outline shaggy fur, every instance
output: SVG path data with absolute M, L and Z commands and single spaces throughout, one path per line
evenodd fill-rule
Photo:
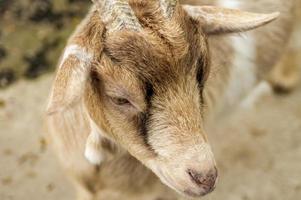
M 225 108 L 225 100 L 235 65 L 235 58 L 248 60 L 248 57 L 242 57 L 237 52 L 230 36 L 221 36 L 221 34 L 251 29 L 267 23 L 267 16 L 255 15 L 261 24 L 243 25 L 243 17 L 251 14 L 218 9 L 204 8 L 204 13 L 209 12 L 214 17 L 214 12 L 221 14 L 231 13 L 227 23 L 220 23 L 221 18 L 215 18 L 217 24 L 212 24 L 208 17 L 190 15 L 178 4 L 170 11 L 161 8 L 162 2 L 154 1 L 130 0 L 129 4 L 141 27 L 138 29 L 126 26 L 117 31 L 101 19 L 98 6 L 93 6 L 90 12 L 69 40 L 67 47 L 73 45 L 81 50 L 66 51 L 60 62 L 49 105 L 47 121 L 52 142 L 66 170 L 77 187 L 79 200 L 93 200 L 136 199 L 152 200 L 187 199 L 181 195 L 198 197 L 213 190 L 217 174 L 213 155 L 207 140 L 205 128 L 207 121 L 213 114 Z M 254 72 L 255 81 L 248 90 L 237 90 L 239 99 L 232 99 L 231 106 L 240 101 L 261 79 L 266 78 L 281 54 L 289 36 L 292 18 L 291 13 L 294 4 L 292 0 L 278 1 L 260 0 L 256 4 L 260 10 L 266 4 L 274 5 L 284 3 L 281 7 L 282 15 L 275 23 L 251 33 L 254 40 L 255 51 Z M 101 155 L 96 165 L 87 161 L 84 155 L 86 143 Z M 261 11 L 247 6 L 255 3 L 250 2 L 241 7 L 247 10 Z M 209 189 L 204 189 L 205 185 L 211 184 Z M 234 27 L 232 18 L 236 19 Z

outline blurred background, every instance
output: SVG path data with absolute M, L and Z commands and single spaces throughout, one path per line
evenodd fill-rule
M 43 119 L 46 102 L 54 75 L 55 67 L 62 50 L 68 37 L 87 12 L 90 5 L 90 1 L 74 0 L 0 0 L 0 200 L 63 200 L 74 199 L 74 191 L 66 178 L 45 138 L 45 129 L 43 125 Z M 253 110 L 249 112 L 238 110 L 220 122 L 219 126 L 213 127 L 209 135 L 220 171 L 220 177 L 217 189 L 204 199 L 215 200 L 301 200 L 301 84 L 293 92 L 283 95 L 275 95 L 267 97 Z M 291 53 L 299 56 L 299 63 L 301 67 L 301 27 L 297 27 L 292 44 L 295 50 Z M 301 23 L 301 13 L 299 19 Z

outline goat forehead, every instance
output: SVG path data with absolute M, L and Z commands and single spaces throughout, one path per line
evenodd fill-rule
M 170 48 L 170 44 L 167 44 L 159 38 L 148 34 L 142 33 L 137 33 L 124 31 L 119 33 L 112 35 L 107 38 L 105 43 L 104 52 L 111 60 L 114 64 L 124 68 L 127 68 L 131 71 L 147 76 L 154 76 L 158 79 L 168 76 L 177 76 L 182 73 L 185 73 L 195 67 L 195 62 L 201 55 L 197 53 L 200 49 L 199 45 L 194 44 L 194 48 L 189 48 L 189 52 L 187 49 L 183 50 L 182 55 L 174 55 Z M 191 46 L 187 41 L 186 46 Z
M 162 10 L 160 7 L 159 1 L 153 0 L 148 1 L 140 0 L 130 0 L 129 3 L 131 6 L 142 27 L 141 32 L 135 32 L 124 30 L 107 36 L 105 51 L 112 60 L 121 61 L 140 66 L 141 68 L 145 64 L 147 64 L 147 68 L 153 70 L 151 66 L 156 66 L 156 71 L 160 70 L 160 66 L 186 67 L 184 65 L 191 65 L 195 59 L 196 55 L 200 55 L 200 53 L 206 45 L 201 31 L 192 19 L 185 14 L 185 12 L 178 12 L 179 16 L 173 20 L 167 20 L 162 14 Z M 180 65 L 176 65 L 175 63 L 181 63 Z
M 147 30 L 142 30 L 144 31 L 138 33 L 136 32 L 128 31 L 124 30 L 107 36 L 105 44 L 105 50 L 111 53 L 111 55 L 121 59 L 125 59 L 125 58 L 129 59 L 132 54 L 138 55 L 140 57 L 144 58 L 152 56 L 153 57 L 164 58 L 167 60 L 173 60 L 175 56 L 173 50 L 174 43 L 180 43 L 176 41 L 173 42 L 165 40 L 164 38 L 157 35 L 152 32 Z M 178 59 L 182 58 L 184 55 L 188 53 L 187 48 L 190 44 L 186 40 L 182 42 L 183 48 L 179 49 L 181 55 L 176 57 Z

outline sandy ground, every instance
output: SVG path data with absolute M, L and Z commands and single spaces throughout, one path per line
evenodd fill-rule
M 213 128 L 209 135 L 216 157 L 220 171 L 219 183 L 215 192 L 203 199 L 214 200 L 297 200 L 301 199 L 301 85 L 290 95 L 266 97 L 253 111 L 238 110 L 224 120 L 217 126 Z M 21 81 L 8 89 L 0 92 L 0 200 L 7 200 L 63 200 L 74 199 L 74 191 L 64 175 L 52 151 L 43 138 L 44 132 L 43 123 L 43 113 L 52 79 L 52 75 L 47 75 L 34 82 Z
M 34 82 L 30 82 L 20 81 L 15 85 L 4 91 L 0 91 L 0 99 L 1 103 L 0 114 L 0 200 L 29 200 L 72 199 L 72 187 L 68 184 L 60 167 L 53 153 L 49 149 L 43 137 L 45 133 L 43 123 L 43 114 L 45 107 L 45 102 L 48 95 L 52 79 L 52 76 L 45 76 Z

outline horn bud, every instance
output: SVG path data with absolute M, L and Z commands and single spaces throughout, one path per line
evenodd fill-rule
M 171 18 L 173 15 L 175 11 L 175 9 L 178 3 L 178 0 L 160 0 L 160 4 L 164 17 L 169 18 Z
M 127 29 L 137 31 L 141 30 L 141 26 L 134 12 L 130 6 L 127 0 L 92 0 L 97 7 L 101 16 L 102 21 L 105 23 L 108 30 L 110 32 L 118 31 L 123 29 Z

